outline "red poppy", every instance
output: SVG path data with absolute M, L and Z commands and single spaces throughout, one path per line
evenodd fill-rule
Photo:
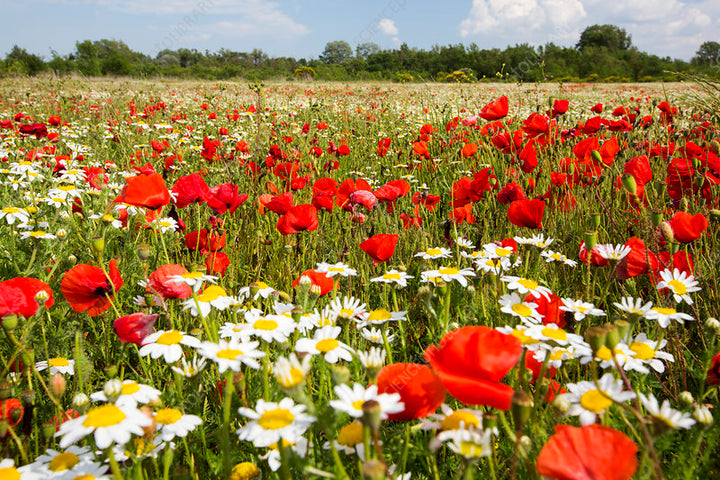
M 350 196 L 353 192 L 360 191 L 371 191 L 372 187 L 363 179 L 359 179 L 355 180 L 351 179 L 345 179 L 337 188 L 337 194 L 335 200 L 336 205 L 346 210 L 350 210 L 350 206 L 346 204 L 350 198 Z
M 558 116 L 566 113 L 569 107 L 569 100 L 556 100 L 553 102 L 551 116 L 554 118 Z
M 707 372 L 706 380 L 706 384 L 710 386 L 716 385 L 720 384 L 720 353 L 716 354 L 711 361 L 710 367 Z
M 467 158 L 472 156 L 476 153 L 478 148 L 476 143 L 466 143 L 463 147 L 461 153 L 463 157 Z
M 25 124 L 20 126 L 18 130 L 21 135 L 29 136 L 34 135 L 38 139 L 48 136 L 47 126 L 43 123 L 32 123 L 30 124 Z
M 114 329 L 120 341 L 124 343 L 134 343 L 141 346 L 143 339 L 154 331 L 153 327 L 155 322 L 159 315 L 157 314 L 147 315 L 141 312 L 137 312 L 129 315 L 118 318 L 113 323 Z
M 460 225 L 464 222 L 467 222 L 469 224 L 474 224 L 476 220 L 472 213 L 472 203 L 467 203 L 466 205 L 453 209 L 450 213 L 450 218 L 456 225 Z
M 319 225 L 319 221 L 317 215 L 317 210 L 313 205 L 307 204 L 293 206 L 285 215 L 281 216 L 276 225 L 277 230 L 283 235 L 294 234 L 303 231 L 313 231 L 317 229 Z
M 657 270 L 658 266 L 658 259 L 656 255 L 646 248 L 642 240 L 632 236 L 624 245 L 631 248 L 631 252 L 616 264 L 615 276 L 620 280 L 625 280 L 629 278 Z
M 149 275 L 146 290 L 147 292 L 157 294 L 166 299 L 182 299 L 190 297 L 192 293 L 190 286 L 183 282 L 174 282 L 171 277 L 189 273 L 183 266 L 175 264 L 166 264 L 159 267 Z
M 501 119 L 508 115 L 509 103 L 507 96 L 503 96 L 498 99 L 491 102 L 482 108 L 478 116 L 487 121 L 493 121 Z
M 51 125 L 52 126 L 59 126 L 62 122 L 61 116 L 57 115 L 53 115 L 48 118 L 47 123 Z
M 349 195 L 349 202 L 344 205 L 347 206 L 362 205 L 369 210 L 372 210 L 378 199 L 377 198 L 374 193 L 367 190 L 356 190 Z M 393 186 L 388 188 L 394 188 Z
M 221 252 L 210 252 L 206 258 L 205 262 L 206 268 L 206 273 L 209 275 L 217 275 L 224 276 L 227 269 L 230 263 L 228 257 L 225 253 Z
M 174 203 L 179 208 L 183 208 L 194 203 L 202 203 L 206 201 L 209 196 L 209 188 L 203 178 L 197 173 L 193 173 L 179 178 L 172 187 L 172 191 L 175 197 Z
M 126 178 L 126 184 L 123 188 L 120 194 L 113 202 L 124 203 L 131 205 L 145 207 L 151 209 L 155 209 L 169 204 L 171 199 L 162 176 L 156 173 L 142 174 L 132 177 Z
M 43 282 L 34 278 L 20 277 L 11 279 L 0 282 L 0 317 L 10 314 L 22 315 L 23 317 L 28 318 L 36 314 L 38 309 L 38 304 L 35 298 L 40 291 L 47 293 L 49 297 L 45 303 L 45 307 L 49 307 L 53 305 L 54 301 L 51 288 Z
M 534 146 L 535 142 L 532 138 L 528 143 L 527 143 L 518 156 L 519 159 L 522 163 L 521 170 L 526 173 L 530 173 L 534 171 L 538 164 L 537 153 Z
M 590 110 L 594 113 L 600 114 L 603 110 L 603 105 L 602 103 L 598 103 L 592 107 L 591 108 Z
M 698 239 L 703 232 L 708 228 L 708 220 L 704 215 L 700 214 L 692 215 L 683 211 L 677 211 L 674 215 L 668 222 L 673 230 L 674 239 L 681 244 L 690 243 Z
M 510 409 L 513 388 L 499 382 L 518 361 L 522 350 L 521 342 L 516 338 L 485 326 L 467 326 L 452 331 L 445 335 L 437 347 L 432 345 L 425 350 L 424 356 L 451 395 L 461 402 L 471 405 L 484 405 L 504 410 Z
M 609 265 L 609 261 L 600 255 L 599 246 L 596 245 L 590 253 L 590 261 L 592 266 L 601 267 Z M 588 252 L 584 241 L 580 244 L 579 254 L 579 258 L 583 263 L 588 264 Z
M 239 187 L 231 183 L 220 184 L 209 189 L 207 200 L 207 205 L 217 214 L 221 214 L 227 211 L 233 214 L 239 206 L 247 200 L 248 196 L 247 194 L 239 194 Z
M 560 328 L 564 328 L 566 324 L 565 319 L 565 312 L 559 309 L 564 305 L 560 296 L 550 292 L 547 298 L 542 295 L 538 298 L 533 297 L 532 294 L 528 294 L 523 301 L 535 303 L 537 305 L 536 310 L 542 317 L 542 323 L 546 325 L 552 323 L 557 324 Z
M 24 409 L 20 400 L 16 398 L 9 398 L 4 400 L 0 400 L 0 419 L 7 421 L 10 427 L 14 427 L 19 424 L 23 417 Z M 10 434 L 7 430 L 0 438 L 5 436 Z
M 525 200 L 526 198 L 525 194 L 521 186 L 514 182 L 510 182 L 505 185 L 505 187 L 496 194 L 497 202 L 503 204 L 508 204 L 513 202 L 517 200 Z
M 207 229 L 202 229 L 198 231 L 193 231 L 185 235 L 184 239 L 186 247 L 191 250 L 198 250 L 202 253 L 206 253 L 210 251 L 218 251 L 223 249 L 226 244 L 226 235 L 224 232 L 220 234 L 216 232 L 209 233 Z
M 401 400 L 404 404 L 405 408 L 402 412 L 388 415 L 388 419 L 392 421 L 407 421 L 426 417 L 436 411 L 445 400 L 446 396 L 446 390 L 441 381 L 429 367 L 421 364 L 407 363 L 397 363 L 383 367 L 380 371 L 376 380 L 379 393 L 397 393 L 401 395 Z
M 415 142 L 413 145 L 413 153 L 419 156 L 421 156 L 427 159 L 431 158 L 430 157 L 430 154 L 428 150 L 427 143 L 424 141 L 418 141 L 420 142 Z
M 294 199 L 292 192 L 286 192 L 280 195 L 271 197 L 264 205 L 267 209 L 276 213 L 280 215 L 284 215 L 286 213 L 292 208 Z
M 517 200 L 511 203 L 507 213 L 509 221 L 513 224 L 520 227 L 525 227 L 533 229 L 538 229 L 542 228 L 542 220 L 546 202 L 536 199 L 529 200 Z
M 435 195 L 417 192 L 412 195 L 412 202 L 416 205 L 422 204 L 429 212 L 434 212 L 441 199 L 441 197 Z
M 422 228 L 423 218 L 419 216 L 419 206 L 415 206 L 413 212 L 415 216 L 411 216 L 406 213 L 402 213 L 399 217 L 403 224 L 403 229 L 409 229 L 414 227 L 417 228 Z
M 399 237 L 398 235 L 390 234 L 378 234 L 369 238 L 360 244 L 360 248 L 372 258 L 376 266 L 381 263 L 387 261 L 394 253 Z
M 311 282 L 311 284 L 320 288 L 320 294 L 321 296 L 331 292 L 334 287 L 334 282 L 332 278 L 327 276 L 325 273 L 318 272 L 312 269 L 305 271 L 297 278 L 292 282 L 292 287 L 297 287 L 302 277 L 305 276 L 309 278 Z
M 638 450 L 637 445 L 623 433 L 610 427 L 594 424 L 583 427 L 557 425 L 554 433 L 543 447 L 538 456 L 536 464 L 538 472 L 541 476 L 557 480 L 629 480 L 637 470 L 638 462 L 636 455 Z
M 61 290 L 64 297 L 74 311 L 79 312 L 87 311 L 88 315 L 92 317 L 98 315 L 111 307 L 110 301 L 113 297 L 115 292 L 123 285 L 123 280 L 117 268 L 116 260 L 112 259 L 109 265 L 109 278 L 105 276 L 102 268 L 85 264 L 80 264 L 75 266 L 65 274 L 61 282 Z

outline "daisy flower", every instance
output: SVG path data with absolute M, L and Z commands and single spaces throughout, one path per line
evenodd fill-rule
M 536 310 L 538 306 L 537 304 L 530 302 L 523 302 L 521 297 L 516 293 L 504 294 L 500 299 L 501 311 L 519 318 L 531 324 L 542 323 L 542 315 Z
M 588 356 L 592 354 L 591 348 L 586 343 L 576 343 L 563 346 L 559 346 L 544 348 L 540 348 L 533 350 L 533 355 L 539 363 L 543 363 L 549 354 L 548 366 L 554 368 L 558 369 L 567 361 L 579 358 L 582 356 Z
M 25 472 L 23 467 L 20 468 L 24 471 L 19 471 L 14 465 L 14 460 L 7 458 L 0 461 L 0 478 L 4 479 L 17 480 L 22 480 Z
M 693 321 L 694 319 L 691 315 L 680 312 L 673 308 L 653 307 L 644 316 L 649 320 L 656 320 L 662 328 L 667 328 L 672 320 L 678 321 L 680 323 L 684 323 L 684 321 Z
M 277 290 L 262 281 L 258 281 L 253 283 L 249 286 L 243 287 L 238 291 L 238 298 L 242 299 L 246 298 L 250 298 L 252 291 L 256 289 L 255 295 L 252 295 L 252 300 L 256 300 L 260 298 L 267 299 Z
M 440 443 L 447 443 L 451 450 L 467 459 L 475 459 L 488 456 L 492 454 L 491 442 L 493 433 L 489 430 L 475 429 L 459 429 L 444 431 L 438 434 L 437 439 Z
M 670 290 L 676 303 L 680 303 L 684 300 L 687 304 L 692 305 L 693 301 L 689 294 L 701 290 L 693 275 L 688 275 L 686 271 L 681 272 L 676 268 L 671 272 L 667 269 L 660 272 L 661 281 L 657 283 L 657 289 L 661 290 L 666 288 Z
M 577 262 L 573 260 L 568 259 L 567 256 L 561 253 L 548 250 L 543 250 L 540 255 L 545 258 L 547 263 L 556 262 L 562 263 L 568 266 L 574 267 L 577 266 Z
M 234 297 L 227 295 L 226 291 L 221 287 L 216 285 L 210 285 L 199 295 L 193 298 L 189 298 L 183 302 L 183 310 L 190 310 L 191 316 L 198 316 L 199 313 L 204 317 L 208 316 L 213 308 L 220 310 L 224 310 L 231 306 L 240 303 Z
M 166 363 L 173 363 L 177 361 L 182 357 L 183 353 L 182 349 L 179 345 L 184 345 L 192 347 L 198 347 L 201 342 L 195 337 L 188 335 L 184 332 L 176 330 L 161 330 L 149 335 L 143 339 L 143 344 L 139 351 L 139 356 L 144 356 L 150 355 L 154 360 L 162 356 Z
M 421 423 L 420 430 L 433 430 L 445 431 L 476 428 L 481 428 L 483 415 L 480 410 L 462 409 L 454 410 L 444 402 L 441 406 L 441 413 L 436 413 L 428 415 L 428 417 L 419 419 Z
M 21 239 L 26 239 L 30 238 L 37 239 L 56 239 L 56 236 L 43 230 L 37 230 L 33 231 L 25 231 L 20 234 Z
M 635 338 L 628 346 L 631 351 L 635 352 L 635 358 L 659 373 L 663 373 L 665 369 L 664 361 L 674 362 L 673 355 L 661 350 L 667 345 L 667 340 L 663 339 L 660 342 L 648 339 L 647 335 L 643 331 L 635 337 Z
M 270 315 L 266 316 L 255 314 L 247 314 L 245 318 L 247 322 L 245 328 L 248 334 L 252 336 L 258 337 L 269 343 L 275 341 L 282 343 L 286 342 L 291 334 L 296 330 L 296 323 L 292 318 L 281 315 Z
M 636 352 L 632 350 L 624 342 L 620 342 L 611 350 L 605 346 L 602 347 L 595 352 L 594 358 L 600 368 L 604 369 L 616 367 L 615 360 L 625 371 L 632 370 L 647 374 L 650 371 L 645 367 L 644 362 L 636 358 Z M 593 358 L 592 352 L 585 351 L 580 357 L 580 364 L 586 364 L 591 362 Z
M 178 230 L 178 224 L 176 220 L 170 217 L 162 217 L 164 218 L 155 219 L 151 224 L 155 229 L 159 229 L 161 233 L 174 232 Z
M 473 261 L 483 259 L 481 258 L 485 258 L 489 255 L 483 250 L 473 250 L 469 252 L 464 251 L 460 251 L 460 255 L 464 258 L 467 258 Z
M 352 297 L 344 296 L 342 299 L 338 298 L 332 300 L 329 307 L 332 313 L 336 318 L 349 319 L 347 320 L 353 319 L 366 311 L 366 304 L 361 302 L 361 301 Z
M 389 414 L 400 413 L 404 411 L 405 406 L 399 393 L 386 394 L 386 393 L 378 394 L 377 385 L 372 385 L 366 388 L 360 384 L 354 383 L 352 387 L 346 384 L 338 385 L 334 387 L 334 391 L 338 397 L 338 400 L 330 400 L 329 404 L 336 410 L 344 412 L 354 418 L 361 418 L 363 415 L 363 404 L 368 401 L 373 400 L 378 402 L 380 410 L 380 418 L 383 420 L 387 419 Z
M 227 338 L 238 341 L 249 341 L 252 332 L 247 328 L 248 324 L 244 322 L 243 323 L 235 322 L 226 322 L 220 327 L 219 332 L 220 338 Z M 258 310 L 258 314 L 262 315 L 262 312 Z
M 696 422 L 690 413 L 684 413 L 672 408 L 668 400 L 664 400 L 661 406 L 652 393 L 648 397 L 639 392 L 638 396 L 641 402 L 652 418 L 655 429 L 661 432 L 673 429 L 690 429 Z
M 45 361 L 40 361 L 35 364 L 35 369 L 38 371 L 42 371 L 49 368 L 51 377 L 57 373 L 72 375 L 74 375 L 74 365 L 75 361 L 72 359 L 68 359 L 64 357 L 56 357 Z
M 363 432 L 363 426 L 361 422 L 357 421 L 354 421 L 342 427 L 338 433 L 337 438 L 333 442 L 336 449 L 337 450 L 346 454 L 347 455 L 357 454 L 359 459 L 364 462 L 365 456 Z M 326 442 L 322 447 L 326 450 L 330 450 L 330 443 Z
M 255 359 L 264 357 L 265 353 L 256 349 L 260 343 L 256 341 L 250 342 L 240 342 L 232 340 L 229 341 L 221 340 L 217 343 L 211 342 L 202 342 L 198 347 L 198 354 L 207 359 L 214 361 L 217 365 L 219 373 L 223 373 L 228 369 L 238 372 L 243 364 L 255 369 L 259 369 L 260 365 Z
M 586 316 L 606 316 L 605 312 L 595 307 L 592 303 L 570 298 L 562 298 L 563 305 L 559 307 L 560 310 L 573 313 L 575 321 L 580 321 L 586 318 Z
M 304 332 L 314 328 L 320 328 L 328 326 L 334 326 L 337 319 L 337 315 L 329 306 L 325 306 L 321 311 L 315 310 L 311 313 L 301 316 L 301 322 L 304 323 L 302 330 Z
M 631 247 L 621 244 L 611 245 L 613 244 L 600 244 L 595 247 L 598 254 L 603 258 L 607 260 L 614 261 L 618 261 L 622 259 L 626 256 L 632 251 Z
M 529 238 L 525 237 L 514 237 L 514 240 L 519 244 L 535 246 L 535 247 L 543 249 L 547 247 L 554 242 L 554 239 L 550 238 L 545 239 L 544 234 L 537 234 Z
M 475 260 L 474 263 L 475 267 L 482 270 L 485 273 L 489 273 L 493 275 L 498 275 L 498 274 L 511 269 L 513 265 L 509 258 L 493 258 L 483 257 Z
M 433 247 L 423 251 L 416 254 L 413 256 L 427 259 L 450 258 L 452 253 L 450 249 L 442 247 Z
M 0 209 L 0 219 L 4 218 L 8 225 L 12 225 L 16 220 L 20 223 L 26 223 L 30 218 L 29 212 L 23 208 L 8 206 Z
M 274 472 L 280 468 L 281 464 L 281 455 L 278 446 L 280 442 L 270 445 L 267 453 L 260 456 L 261 459 L 267 461 L 269 468 Z M 289 448 L 299 456 L 303 458 L 307 455 L 309 443 L 305 437 L 300 436 L 295 443 L 290 443 L 285 440 L 280 441 L 285 448 Z
M 86 414 L 74 419 L 68 420 L 61 424 L 55 436 L 62 437 L 59 443 L 60 448 L 65 448 L 90 434 L 94 435 L 95 445 L 100 449 L 106 449 L 114 443 L 123 445 L 128 442 L 133 434 L 143 436 L 143 428 L 152 425 L 152 419 L 136 408 L 128 406 L 119 407 L 113 403 L 91 408 Z
M 379 371 L 384 365 L 386 357 L 386 352 L 384 349 L 376 347 L 371 347 L 368 352 L 358 351 L 356 353 L 362 364 L 366 369 L 375 369 Z
M 95 462 L 84 462 L 62 475 L 57 477 L 58 479 L 65 480 L 110 480 L 114 477 L 108 474 L 108 465 Z
M 312 359 L 312 355 L 306 355 L 301 362 L 293 352 L 287 357 L 279 357 L 273 367 L 273 374 L 278 382 L 283 388 L 290 389 L 301 385 L 310 369 Z
M 473 243 L 469 240 L 463 237 L 458 237 L 454 240 L 456 240 L 457 245 L 463 248 L 471 249 L 471 250 L 475 249 L 475 247 Z
M 597 387 L 595 382 L 585 381 L 567 384 L 568 393 L 564 394 L 566 399 L 572 404 L 566 415 L 570 416 L 578 416 L 582 427 L 595 423 L 597 416 L 603 414 L 615 402 L 624 402 L 635 398 L 635 393 L 623 390 L 623 385 L 622 380 L 616 380 L 611 373 L 606 373 L 599 379 Z
M 180 366 L 172 366 L 171 369 L 175 372 L 184 377 L 189 378 L 195 377 L 197 375 L 205 368 L 207 361 L 203 358 L 195 355 L 189 362 L 184 356 L 180 360 Z
M 75 472 L 74 468 L 81 464 L 94 461 L 94 456 L 88 447 L 80 447 L 72 445 L 63 451 L 59 451 L 52 449 L 47 449 L 45 453 L 37 457 L 34 462 L 23 467 L 25 475 L 20 478 L 39 479 L 56 478 L 68 472 Z M 1 468 L 0 471 L 0 478 L 13 478 L 11 477 L 3 477 Z
M 466 277 L 472 277 L 476 276 L 475 272 L 468 268 L 459 269 L 454 267 L 445 267 L 443 266 L 436 270 L 425 271 L 421 273 L 421 280 L 424 282 L 430 282 L 435 283 L 439 281 L 449 282 L 454 280 L 461 284 L 462 287 L 467 287 L 468 283 Z
M 371 282 L 379 282 L 383 283 L 394 284 L 400 287 L 407 287 L 407 281 L 415 277 L 410 275 L 405 272 L 392 269 L 386 272 L 381 276 L 370 279 Z
M 632 315 L 636 315 L 641 317 L 645 317 L 652 308 L 652 302 L 648 302 L 644 304 L 641 299 L 634 299 L 631 297 L 622 297 L 620 303 L 612 303 L 616 308 L 622 312 L 628 313 Z
M 358 275 L 357 274 L 356 270 L 351 268 L 347 265 L 341 262 L 333 264 L 322 262 L 317 264 L 316 272 L 321 273 L 325 273 L 327 277 L 333 277 L 337 275 L 340 275 L 344 277 L 354 276 Z
M 516 338 L 520 341 L 522 346 L 529 350 L 535 350 L 540 348 L 540 342 L 537 340 L 525 334 L 525 330 L 530 327 L 524 324 L 520 324 L 514 327 L 508 326 L 497 327 L 496 329 L 502 333 L 509 335 L 511 335 Z
M 529 337 L 544 343 L 550 347 L 561 346 L 566 346 L 572 344 L 582 344 L 584 341 L 582 337 L 576 334 L 568 333 L 553 322 L 546 325 L 541 324 L 529 326 L 524 332 L 525 335 Z
M 291 398 L 285 398 L 278 402 L 268 402 L 263 399 L 258 400 L 255 409 L 243 407 L 239 408 L 238 413 L 252 420 L 237 431 L 240 440 L 250 441 L 257 447 L 266 447 L 283 440 L 292 443 L 297 442 L 299 438 L 317 418 L 304 413 L 307 408 L 303 405 L 296 405 Z
M 165 443 L 159 436 L 155 436 L 151 441 L 147 440 L 143 437 L 133 438 L 129 445 L 119 445 L 114 448 L 114 452 L 117 462 L 123 462 L 132 459 L 140 459 L 148 457 L 157 458 L 159 452 L 163 450 L 167 445 L 171 449 L 176 448 L 173 442 Z
M 91 214 L 88 218 L 97 220 L 101 220 L 102 222 L 111 226 L 116 229 L 122 228 L 122 221 L 116 218 L 109 214 Z
M 188 285 L 193 288 L 194 292 L 198 292 L 202 286 L 204 282 L 215 283 L 218 277 L 204 274 L 201 272 L 196 271 L 192 272 L 185 273 L 181 275 L 174 275 L 170 276 L 169 281 L 180 283 L 184 283 Z
M 336 363 L 341 359 L 349 362 L 352 361 L 352 356 L 353 350 L 347 345 L 336 340 L 341 331 L 341 327 L 331 326 L 326 326 L 315 331 L 313 338 L 299 338 L 295 344 L 295 350 L 299 353 L 308 353 L 314 355 L 318 355 L 322 354 L 328 363 Z
M 515 249 L 511 246 L 502 246 L 495 243 L 491 243 L 483 245 L 483 252 L 485 252 L 485 256 L 492 258 L 506 258 L 510 257 L 514 252 L 515 254 Z
M 363 328 L 369 325 L 382 325 L 388 322 L 395 321 L 402 321 L 406 320 L 407 311 L 391 312 L 384 308 L 380 308 L 365 312 L 359 316 L 358 323 L 358 328 Z
M 162 392 L 148 385 L 142 384 L 132 380 L 123 380 L 120 395 L 114 402 L 118 406 L 124 406 L 135 407 L 139 404 L 147 404 L 158 401 Z M 108 399 L 104 391 L 99 391 L 89 395 L 92 400 L 98 402 L 108 402 Z
M 183 414 L 180 410 L 173 408 L 164 408 L 155 412 L 154 418 L 156 425 L 156 429 L 160 434 L 160 438 L 167 443 L 177 437 L 183 438 L 184 437 L 202 423 L 201 418 L 195 415 Z
M 515 276 L 503 276 L 500 280 L 506 283 L 509 290 L 517 290 L 519 294 L 524 295 L 530 293 L 536 298 L 540 298 L 541 295 L 550 301 L 550 295 L 551 291 L 547 288 L 539 285 L 536 281 L 533 280 Z
M 368 341 L 372 343 L 379 344 L 384 344 L 384 341 L 382 331 L 378 328 L 374 328 L 361 328 L 360 331 L 362 337 Z M 386 337 L 389 344 L 395 339 L 395 335 L 390 335 Z

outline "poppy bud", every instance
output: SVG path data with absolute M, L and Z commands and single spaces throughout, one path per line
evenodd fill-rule
M 92 239 L 92 248 L 95 254 L 100 254 L 104 251 L 105 247 L 105 242 L 103 237 L 96 237 Z
M 603 162 L 602 157 L 599 151 L 597 150 L 593 150 L 591 153 L 592 158 L 596 161 L 596 162 L 601 163 Z
M 142 243 L 137 245 L 137 252 L 138 256 L 143 263 L 147 261 L 149 257 L 151 252 L 151 246 L 145 243 Z
M 35 397 L 35 393 L 33 390 L 29 389 L 28 390 L 24 390 L 21 394 L 21 399 L 22 403 L 26 406 L 30 406 L 34 404 Z
M 66 387 L 66 382 L 64 376 L 60 373 L 56 373 L 51 379 L 49 388 L 52 394 L 55 398 L 61 398 L 65 391 Z
M 585 340 L 591 347 L 594 354 L 601 349 L 605 345 L 607 336 L 607 329 L 603 326 L 594 326 L 587 329 L 585 333 Z
M 595 231 L 588 231 L 590 232 L 585 232 L 584 237 L 585 247 L 589 253 L 590 252 L 591 252 L 596 245 L 597 243 L 597 232 Z
M 532 397 L 525 392 L 521 391 L 515 391 L 512 396 L 512 401 L 511 410 L 516 430 L 520 431 L 529 418 L 533 408 L 534 403 Z
M 381 408 L 379 402 L 376 400 L 367 400 L 362 405 L 362 409 L 363 413 L 362 420 L 363 425 L 369 428 L 374 437 L 379 430 L 381 422 Z
M 482 428 L 485 430 L 489 430 L 493 429 L 497 427 L 497 415 L 491 413 L 487 413 L 483 415 L 482 420 Z
M 659 224 L 659 228 L 666 242 L 670 243 L 674 243 L 675 239 L 673 230 L 671 225 L 666 221 L 664 221 Z
M 720 220 L 720 210 L 716 209 L 712 209 L 709 211 L 709 215 L 712 220 L 716 221 Z
M 630 174 L 626 173 L 622 175 L 621 180 L 623 187 L 626 191 L 632 195 L 637 195 L 637 184 L 635 178 Z
M 6 381 L 2 381 L 1 383 L 0 381 L 0 401 L 3 401 L 9 398 L 10 398 L 12 391 L 12 387 L 10 383 Z
M 652 212 L 650 215 L 652 225 L 656 227 L 662 222 L 663 216 L 662 212 Z
M 41 425 L 41 429 L 43 437 L 47 440 L 51 440 L 56 432 L 56 427 L 54 422 L 48 421 L 50 422 L 46 422 Z
M 716 155 L 720 155 L 720 143 L 718 142 L 719 141 L 715 139 L 710 142 L 710 146 L 713 151 Z
M 18 323 L 18 319 L 17 315 L 13 314 L 9 314 L 2 317 L 2 325 L 4 329 L 8 332 L 13 332 L 17 327 Z
M 624 320 L 615 320 L 614 325 L 617 329 L 619 335 L 621 339 L 625 339 L 627 336 L 630 330 L 630 323 Z
M 605 328 L 607 333 L 606 337 L 605 346 L 612 351 L 613 351 L 621 339 L 620 331 L 616 325 L 607 324 Z

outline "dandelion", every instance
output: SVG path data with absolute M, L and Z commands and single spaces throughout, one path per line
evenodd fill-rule
M 305 413 L 306 407 L 302 405 L 296 405 L 292 399 L 286 397 L 279 402 L 268 402 L 263 399 L 258 400 L 255 409 L 240 407 L 238 413 L 252 420 L 237 431 L 240 440 L 250 441 L 257 447 L 267 447 L 282 440 L 292 443 L 297 442 L 299 438 L 310 426 L 317 419 Z
M 681 272 L 676 267 L 671 273 L 668 269 L 660 272 L 661 281 L 657 283 L 657 289 L 661 290 L 666 288 L 670 290 L 676 303 L 680 303 L 684 300 L 687 304 L 692 305 L 693 301 L 689 294 L 701 290 L 693 275 L 689 275 L 686 271 Z
M 250 342 L 244 342 L 220 340 L 218 343 L 210 342 L 202 342 L 198 347 L 198 354 L 207 359 L 214 361 L 217 365 L 219 373 L 223 373 L 228 369 L 238 372 L 243 364 L 257 370 L 260 366 L 256 359 L 264 357 L 265 353 L 256 349 L 260 343 L 256 341 Z
M 59 429 L 55 436 L 62 437 L 59 443 L 60 448 L 65 448 L 90 434 L 94 435 L 95 445 L 100 449 L 106 449 L 114 443 L 123 445 L 129 441 L 132 434 L 143 436 L 143 428 L 151 425 L 153 420 L 136 408 L 128 406 L 118 406 L 114 404 L 107 404 L 90 409 L 87 414 L 74 419 L 68 420 L 61 424 Z
M 379 394 L 377 385 L 372 385 L 366 388 L 356 382 L 352 387 L 346 384 L 338 385 L 334 387 L 334 391 L 338 397 L 338 400 L 332 400 L 328 403 L 336 410 L 344 412 L 354 418 L 361 418 L 363 415 L 363 404 L 368 401 L 373 400 L 379 403 L 380 417 L 383 420 L 387 419 L 389 414 L 404 412 L 405 407 L 400 395 L 401 394 L 395 393 L 390 394 L 384 393 Z
M 175 330 L 169 330 L 167 331 L 161 330 L 149 335 L 143 339 L 143 345 L 139 351 L 139 356 L 144 356 L 150 355 L 154 360 L 162 356 L 166 363 L 173 363 L 177 361 L 182 357 L 183 353 L 180 345 L 184 345 L 192 347 L 196 347 L 200 346 L 200 340 L 181 331 Z

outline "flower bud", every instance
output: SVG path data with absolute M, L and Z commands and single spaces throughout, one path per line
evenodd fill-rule
M 630 194 L 634 196 L 637 195 L 637 184 L 635 178 L 630 174 L 626 173 L 622 175 L 621 180 L 623 188 Z
M 64 377 L 61 373 L 57 373 L 51 378 L 49 388 L 51 393 L 54 397 L 58 399 L 62 397 L 65 391 L 66 387 L 66 381 Z
M 720 332 L 720 322 L 719 320 L 713 317 L 709 317 L 704 323 L 705 328 L 707 328 L 712 333 L 716 335 Z
M 345 384 L 349 381 L 350 377 L 350 371 L 347 366 L 339 365 L 332 365 L 331 368 L 332 377 L 334 384 L 338 385 Z
M 21 394 L 21 398 L 22 404 L 26 406 L 30 406 L 34 404 L 35 398 L 35 393 L 33 390 L 29 389 L 28 390 L 24 390 Z
M 147 406 L 142 406 L 139 410 L 147 417 L 151 420 L 150 425 L 142 427 L 143 433 L 147 436 L 151 435 L 156 429 L 157 424 L 156 423 L 155 418 L 153 414 L 151 409 Z
M 620 332 L 617 326 L 608 324 L 606 327 L 607 336 L 606 337 L 605 346 L 612 351 L 613 351 L 622 338 L 621 337 Z
M 560 414 L 564 415 L 568 412 L 572 405 L 572 404 L 565 394 L 562 394 L 555 397 L 551 403 L 551 404 Z
M 55 422 L 48 421 L 50 422 L 46 422 L 41 425 L 41 429 L 43 437 L 47 440 L 51 440 L 56 432 L 56 427 L 54 423 Z
M 35 298 L 36 302 L 41 306 L 45 304 L 49 299 L 50 297 L 47 291 L 43 290 L 40 290 L 36 293 Z
M 1 383 L 0 381 L 0 401 L 6 400 L 6 399 L 10 398 L 12 391 L 12 387 L 10 383 L 6 381 L 2 381 Z
M 72 265 L 76 264 L 77 260 L 77 257 L 74 255 L 72 254 L 67 257 L 68 262 Z
M 702 405 L 697 407 L 696 407 L 692 414 L 692 418 L 696 420 L 700 426 L 706 429 L 711 427 L 714 421 L 712 414 L 706 406 Z
M 527 457 L 530 452 L 532 448 L 532 440 L 528 436 L 524 435 L 520 437 L 518 446 L 519 448 L 519 452 L 522 457 Z
M 122 382 L 118 379 L 114 378 L 107 381 L 104 386 L 103 391 L 109 403 L 114 403 L 119 397 L 122 393 Z
M 80 392 L 74 395 L 71 403 L 73 408 L 79 412 L 84 413 L 87 409 L 90 403 L 90 399 L 85 393 Z
M 532 411 L 534 404 L 532 397 L 524 391 L 515 391 L 512 396 L 511 410 L 516 429 L 519 431 L 528 420 Z
M 4 329 L 8 332 L 14 331 L 17 327 L 18 323 L 18 319 L 17 315 L 13 314 L 7 314 L 2 317 L 2 325 Z
M 624 339 L 627 338 L 629 331 L 630 333 L 630 328 L 631 324 L 624 320 L 619 319 L 615 320 L 613 324 L 617 329 L 620 339 Z
M 67 237 L 67 232 L 65 229 L 61 228 L 56 231 L 56 235 L 59 239 L 63 239 Z
M 245 375 L 241 372 L 234 372 L 232 378 L 233 384 L 235 391 L 241 394 L 245 393 L 246 387 L 246 380 Z
M 146 262 L 149 258 L 151 253 L 151 246 L 145 243 L 142 243 L 137 245 L 137 254 L 139 258 L 142 262 Z
M 591 153 L 591 157 L 598 163 L 603 163 L 603 161 L 602 156 L 598 150 L 592 150 Z
M 680 393 L 678 398 L 681 406 L 685 408 L 689 408 L 689 407 L 693 406 L 695 401 L 693 395 L 688 391 L 684 391 Z
M 714 221 L 716 221 L 720 220 L 720 210 L 716 209 L 711 209 L 709 212 L 710 219 Z
M 664 221 L 659 224 L 659 229 L 665 241 L 669 243 L 674 243 L 675 241 L 674 234 L 673 230 L 671 226 L 667 221 Z
M 9 429 L 9 422 L 4 418 L 0 418 L 0 438 L 4 438 L 6 436 Z
M 650 216 L 652 225 L 656 227 L 662 222 L 663 218 L 663 213 L 661 212 L 651 212 Z
M 600 213 L 592 213 L 590 217 L 591 225 L 592 228 L 595 232 L 599 227 L 601 222 L 602 216 Z
M 103 368 L 103 370 L 106 376 L 106 377 L 111 378 L 115 377 L 117 373 L 118 369 L 117 365 L 109 365 Z
M 381 407 L 378 401 L 373 399 L 366 401 L 362 405 L 363 414 L 362 419 L 362 424 L 369 428 L 373 436 L 379 432 L 381 421 Z
M 103 237 L 96 237 L 92 239 L 92 241 L 91 246 L 94 253 L 99 255 L 100 254 L 104 251 L 105 247 L 105 241 Z

